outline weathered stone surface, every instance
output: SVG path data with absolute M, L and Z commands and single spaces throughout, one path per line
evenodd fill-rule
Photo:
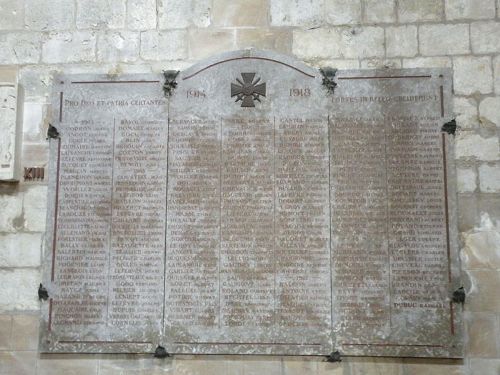
M 95 61 L 96 39 L 96 35 L 94 32 L 82 31 L 78 31 L 74 32 L 67 32 L 51 33 L 48 38 L 44 43 L 42 49 L 42 61 L 46 63 L 63 63 Z
M 278 51 L 284 53 L 290 53 L 292 46 L 292 32 L 287 30 L 263 29 L 237 29 L 237 37 L 236 44 L 239 49 L 254 48 Z
M 146 60 L 179 60 L 187 57 L 187 49 L 186 42 L 187 38 L 186 31 L 182 30 L 178 30 L 160 31 L 153 30 L 149 31 L 141 32 L 141 57 Z
M 487 161 L 494 161 L 499 159 L 499 143 L 497 137 L 484 138 L 477 134 L 472 134 L 464 132 L 457 137 L 456 142 L 456 154 L 457 158 L 470 158 Z
M 268 25 L 268 17 L 267 0 L 256 0 L 252 1 L 240 0 L 214 0 L 213 4 L 212 19 L 214 26 L 223 27 L 243 26 L 260 27 Z
M 414 57 L 418 52 L 417 27 L 411 25 L 409 26 L 388 27 L 385 32 L 386 44 L 386 53 L 388 57 Z
M 465 272 L 470 277 L 471 287 L 467 294 L 469 311 L 476 312 L 491 312 L 500 313 L 500 299 L 498 298 L 498 287 L 500 280 L 500 270 L 470 270 Z
M 464 168 L 458 168 L 457 171 L 457 191 L 460 193 L 474 192 L 476 188 L 476 179 L 477 175 L 474 169 Z
M 500 52 L 500 43 L 498 42 L 500 39 L 500 22 L 476 22 L 471 24 L 471 38 L 472 50 L 475 54 L 492 53 L 496 53 Z
M 434 360 L 424 359 L 406 359 L 404 362 L 404 375 L 441 375 L 445 374 L 450 375 L 468 375 L 468 371 L 467 366 L 462 361 L 444 360 L 438 359 Z
M 455 97 L 453 100 L 453 106 L 457 124 L 461 129 L 467 129 L 474 128 L 478 127 L 479 118 L 478 116 L 477 103 L 475 99 L 471 98 Z
M 470 364 L 470 368 L 471 374 L 496 374 L 500 373 L 500 359 L 481 359 L 471 358 Z
M 454 58 L 454 89 L 456 94 L 465 95 L 470 95 L 476 93 L 487 94 L 493 92 L 493 80 L 491 64 L 491 58 L 486 56 L 487 57 L 458 57 Z M 470 73 L 474 71 L 474 75 Z
M 483 192 L 493 193 L 500 192 L 500 165 L 490 165 L 484 164 L 479 167 L 479 172 L 480 190 Z
M 41 185 L 35 185 L 37 186 L 32 186 L 24 193 L 23 210 L 26 230 L 34 232 L 41 232 L 45 231 L 45 225 L 47 209 L 47 186 Z
M 97 62 L 134 62 L 139 56 L 139 52 L 140 38 L 139 33 L 127 31 L 108 31 L 98 36 L 97 45 Z
M 392 69 L 401 68 L 401 60 L 399 59 L 383 59 L 373 58 L 375 59 L 370 59 L 362 60 L 359 66 L 363 69 Z
M 188 37 L 189 51 L 189 56 L 194 59 L 199 59 L 206 58 L 215 53 L 220 53 L 224 51 L 231 50 L 235 47 L 236 38 L 235 34 L 235 30 L 191 30 Z
M 11 315 L 0 315 L 0 352 L 3 351 L 9 350 L 11 347 L 11 341 L 12 323 L 12 319 Z
M 112 28 L 110 29 L 122 28 L 125 26 L 126 16 L 126 4 L 125 0 L 76 0 L 77 2 L 76 27 L 80 29 L 97 28 Z
M 451 58 L 447 57 L 418 57 L 410 59 L 403 59 L 402 64 L 403 68 L 441 68 L 452 67 Z
M 76 12 L 74 1 L 55 1 L 43 2 L 36 0 L 25 0 L 25 14 L 26 19 L 25 23 L 27 28 L 33 30 L 41 30 L 45 31 L 58 30 L 68 30 L 74 27 L 75 12 Z
M 12 329 L 11 344 L 12 350 L 25 351 L 36 351 L 38 347 L 38 339 L 39 315 L 13 315 L 12 320 Z
M 480 225 L 463 234 L 464 246 L 464 265 L 466 269 L 500 269 L 500 226 L 495 225 L 487 213 L 482 213 L 481 218 Z
M 134 30 L 142 30 L 155 29 L 157 24 L 156 4 L 156 0 L 127 0 L 127 19 L 126 23 L 128 28 Z
M 18 233 L 14 234 L 0 234 L 0 267 L 36 267 L 40 266 L 41 256 L 40 249 L 41 251 L 41 234 L 35 233 Z
M 36 373 L 37 363 L 37 353 L 33 351 L 32 352 L 18 351 L 6 351 L 4 352 L 0 352 L 0 362 L 2 366 L 0 369 L 0 373 L 8 375 L 12 374 L 19 375 L 33 375 Z
M 34 269 L 25 268 L 23 269 L 0 269 L 0 285 L 4 286 L 0 290 L 0 312 L 5 311 L 25 310 L 32 311 L 38 310 L 39 306 L 37 293 L 37 289 L 41 279 L 39 270 Z
M 445 7 L 446 19 L 450 20 L 471 19 L 487 19 L 495 17 L 495 0 L 445 0 Z
M 364 11 L 365 22 L 370 23 L 390 23 L 394 22 L 396 18 L 395 11 L 395 0 L 365 0 L 365 13 Z
M 377 27 L 355 27 L 353 28 L 319 29 L 307 30 L 294 30 L 293 35 L 293 53 L 303 58 L 319 57 L 322 58 L 359 58 L 380 57 L 384 57 L 384 32 L 383 28 Z
M 0 0 L 0 19 L 2 20 L 0 23 L 0 30 L 17 30 L 23 29 L 24 23 L 24 0 Z
M 495 358 L 498 352 L 497 341 L 500 332 L 497 323 L 497 316 L 493 314 L 469 313 L 464 321 L 466 321 L 469 340 L 468 347 L 469 353 L 472 357 L 487 358 Z
M 22 194 L 10 195 L 6 194 L 2 194 L 0 197 L 0 211 L 3 213 L 0 216 L 0 232 L 15 232 L 20 229 L 24 228 L 25 220 L 22 205 L 22 201 L 23 199 Z
M 159 28 L 163 29 L 184 28 L 194 26 L 201 28 L 210 26 L 211 0 L 158 0 L 158 10 Z
M 97 358 L 89 356 L 88 357 L 80 356 L 77 358 L 73 358 L 69 361 L 63 356 L 52 356 L 38 360 L 37 375 L 71 374 L 72 375 L 98 375 L 99 361 Z
M 399 0 L 399 6 L 398 11 L 399 21 L 405 23 L 409 22 L 430 21 L 434 21 L 441 20 L 443 16 L 443 4 L 441 1 L 429 0 Z
M 312 2 L 308 0 L 270 0 L 270 15 L 271 25 L 276 26 L 317 26 L 322 24 L 324 15 L 323 12 L 324 0 L 320 0 Z
M 329 0 L 325 2 L 324 8 L 325 20 L 327 24 L 336 25 L 340 25 L 359 24 L 361 21 L 361 17 L 362 13 L 361 8 L 361 0 Z
M 492 125 L 500 128 L 500 97 L 488 97 L 483 99 L 480 103 L 479 108 L 479 121 L 485 125 Z
M 399 375 L 403 375 L 403 365 L 400 360 L 396 360 L 388 358 L 379 359 L 375 358 L 354 358 L 351 360 L 349 360 L 349 374 L 356 375 Z
M 425 56 L 438 56 L 470 53 L 469 40 L 469 25 L 465 24 L 455 24 L 441 25 L 423 25 L 419 26 L 419 37 L 420 53 Z M 440 44 L 436 43 L 436 39 L 440 41 Z
M 38 63 L 40 59 L 41 49 L 41 43 L 44 37 L 40 34 L 35 32 L 7 32 L 0 34 L 0 49 L 2 52 L 0 55 L 0 64 L 19 64 Z
M 493 59 L 494 79 L 495 94 L 500 95 L 500 56 L 498 56 Z

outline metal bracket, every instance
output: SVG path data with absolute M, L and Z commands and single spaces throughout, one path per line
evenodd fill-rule
M 329 362 L 333 363 L 336 362 L 340 362 L 342 361 L 340 352 L 338 351 L 334 351 L 336 352 L 329 353 L 331 354 L 326 357 L 326 361 Z
M 179 71 L 172 70 L 168 70 L 163 72 L 164 78 L 165 78 L 165 82 L 163 86 L 163 89 L 165 97 L 169 97 L 173 94 L 174 90 L 177 86 L 177 84 L 176 79 L 179 73 Z
M 461 287 L 459 288 L 453 292 L 452 297 L 451 299 L 453 303 L 459 303 L 464 304 L 466 296 L 466 294 L 464 288 L 465 287 Z
M 442 126 L 441 131 L 445 132 L 452 135 L 455 135 L 457 127 L 456 120 L 454 119 L 446 123 Z
M 38 296 L 39 300 L 43 300 L 46 301 L 49 297 L 47 289 L 40 283 L 38 290 Z
M 47 140 L 50 139 L 56 139 L 60 138 L 60 135 L 57 129 L 58 128 L 56 128 L 50 124 L 49 125 L 47 132 Z
M 329 94 L 333 95 L 336 87 L 337 87 L 337 83 L 334 80 L 335 77 L 338 69 L 327 67 L 319 69 L 321 74 L 322 74 L 323 78 L 322 83 L 323 85 L 327 90 Z
M 156 358 L 163 358 L 170 357 L 170 355 L 163 346 L 158 345 L 158 346 L 155 351 L 154 356 Z

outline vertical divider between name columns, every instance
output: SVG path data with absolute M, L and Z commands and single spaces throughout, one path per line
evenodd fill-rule
M 166 299 L 166 295 L 167 271 L 166 267 L 167 247 L 168 213 L 168 194 L 169 172 L 169 146 L 170 136 L 169 132 L 170 128 L 170 103 L 168 99 L 167 104 L 167 132 L 166 167 L 166 174 L 165 178 L 166 182 L 165 191 L 165 224 L 164 247 L 164 275 L 163 298 L 163 306 L 161 327 L 160 334 L 160 341 L 165 341 L 165 321 Z
M 110 322 L 109 321 L 109 313 L 110 291 L 110 283 L 111 277 L 110 273 L 111 263 L 112 243 L 113 225 L 113 213 L 114 179 L 114 173 L 115 163 L 114 165 L 115 157 L 115 145 L 116 123 L 116 118 L 113 118 L 113 124 L 112 145 L 111 168 L 111 183 L 110 206 L 110 217 L 108 245 L 108 253 L 107 276 L 107 292 L 106 299 L 107 297 L 106 310 L 106 323 Z
M 223 146 L 223 120 L 221 116 L 220 121 L 219 132 L 220 134 L 219 149 L 219 245 L 218 268 L 218 303 L 219 307 L 218 322 L 218 328 L 221 329 L 221 321 L 222 317 L 221 312 L 221 287 L 220 289 L 221 282 L 220 277 L 221 279 L 221 266 L 222 244 L 222 182 Z
M 328 143 L 328 204 L 328 208 L 329 216 L 328 214 L 329 222 L 329 244 L 330 276 L 330 287 L 331 317 L 330 321 L 332 333 L 333 337 L 333 277 L 333 270 L 332 247 L 332 217 L 331 186 L 331 142 L 330 121 L 330 117 L 328 112 L 327 118 L 327 122 L 326 126 Z

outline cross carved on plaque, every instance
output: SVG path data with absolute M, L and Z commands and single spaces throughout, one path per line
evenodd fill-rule
M 243 81 L 238 78 L 235 79 L 239 84 L 231 83 L 231 97 L 236 96 L 236 102 L 242 101 L 241 107 L 255 107 L 254 101 L 260 101 L 260 96 L 266 96 L 266 83 L 257 84 L 260 82 L 260 78 L 257 78 L 254 82 L 255 73 L 241 73 Z

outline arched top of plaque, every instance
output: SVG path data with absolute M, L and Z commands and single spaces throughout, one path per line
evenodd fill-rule
M 188 80 L 209 70 L 217 66 L 228 63 L 246 60 L 261 63 L 265 63 L 278 64 L 289 69 L 310 78 L 314 78 L 319 76 L 319 71 L 292 57 L 271 51 L 251 49 L 244 49 L 246 50 L 231 51 L 216 55 L 206 59 L 194 65 L 181 73 L 180 80 Z

